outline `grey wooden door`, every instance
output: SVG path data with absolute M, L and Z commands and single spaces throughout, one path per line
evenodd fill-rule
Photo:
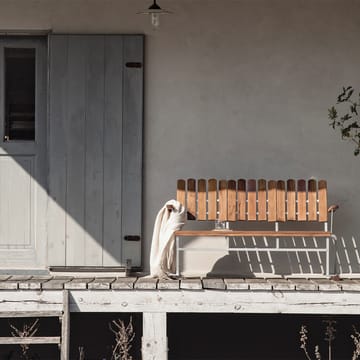
M 46 38 L 19 37 L 1 37 L 0 42 L 0 268 L 37 268 L 46 266 L 46 213 L 47 195 L 46 172 L 46 105 L 47 63 Z
M 123 266 L 130 260 L 133 266 L 141 266 L 141 217 L 143 82 L 143 36 L 99 35 L 52 35 L 49 42 L 50 47 L 49 170 L 49 212 L 48 257 L 50 266 Z

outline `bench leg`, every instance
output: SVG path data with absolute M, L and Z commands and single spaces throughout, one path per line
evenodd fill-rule
M 180 276 L 180 266 L 179 262 L 180 258 L 179 253 L 179 238 L 177 235 L 175 238 L 176 257 L 176 276 Z
M 330 239 L 328 236 L 326 239 L 326 262 L 325 267 L 326 265 L 325 275 L 328 276 L 330 275 L 329 266 L 330 268 Z

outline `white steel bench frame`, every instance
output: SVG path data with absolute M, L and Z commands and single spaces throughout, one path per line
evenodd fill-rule
M 290 180 L 267 181 L 263 179 L 255 180 L 221 180 L 211 179 L 207 181 L 203 179 L 188 179 L 187 181 L 180 179 L 177 184 L 177 198 L 187 209 L 188 220 L 206 220 L 222 222 L 225 228 L 218 230 L 182 230 L 175 232 L 176 252 L 176 275 L 180 277 L 180 252 L 191 251 L 214 251 L 225 250 L 231 252 L 306 252 L 325 253 L 325 270 L 321 262 L 323 271 L 327 277 L 330 273 L 330 249 L 337 237 L 333 233 L 333 215 L 338 206 L 334 205 L 327 208 L 327 184 L 325 180 Z M 265 247 L 235 247 L 219 248 L 215 247 L 207 248 L 186 248 L 181 246 L 181 237 L 194 237 L 257 238 L 264 238 Z M 306 238 L 325 238 L 325 247 L 305 248 L 280 246 L 280 238 L 302 238 L 304 243 Z M 234 221 L 273 222 L 275 227 L 274 231 L 252 230 L 230 230 L 229 223 Z M 300 222 L 305 224 L 311 222 L 323 224 L 323 230 L 312 231 L 304 230 L 279 230 L 279 222 Z M 267 238 L 275 238 L 275 246 L 268 246 Z M 330 213 L 330 231 L 328 227 L 328 213 Z

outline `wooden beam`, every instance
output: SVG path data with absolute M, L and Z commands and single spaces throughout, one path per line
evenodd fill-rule
M 143 326 L 142 349 L 142 360 L 167 360 L 168 358 L 167 331 L 166 321 L 166 313 L 164 312 L 155 313 L 151 312 L 143 312 Z
M 3 345 L 27 344 L 60 344 L 61 340 L 60 341 L 60 337 L 0 337 L 0 344 Z
M 70 316 L 69 297 L 69 293 L 66 289 L 63 292 L 63 315 L 61 321 L 61 354 L 60 356 L 61 360 L 65 360 L 69 359 L 69 355 L 70 351 L 69 352 L 70 340 Z
M 330 237 L 332 233 L 321 231 L 277 231 L 279 232 L 271 231 L 247 231 L 225 230 L 181 230 L 175 232 L 175 236 L 194 237 L 199 236 L 214 237 L 218 236 L 231 237 L 253 236 L 264 237 Z

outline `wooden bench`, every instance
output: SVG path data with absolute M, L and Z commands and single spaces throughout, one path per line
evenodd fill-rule
M 275 246 L 256 247 L 232 247 L 228 246 L 227 251 L 246 252 L 256 251 L 303 252 L 310 252 L 325 253 L 325 266 L 321 263 L 322 271 L 328 276 L 330 272 L 330 240 L 337 240 L 332 231 L 333 225 L 333 213 L 339 206 L 327 207 L 327 184 L 325 180 L 289 180 L 267 181 L 263 179 L 255 180 L 220 180 L 190 179 L 186 180 L 177 180 L 177 200 L 186 207 L 188 220 L 209 221 L 219 222 L 225 228 L 213 230 L 183 230 L 175 232 L 176 246 L 176 273 L 180 276 L 180 252 L 188 250 L 180 245 L 180 237 L 243 237 L 248 237 L 275 238 Z M 280 238 L 300 238 L 304 239 L 309 238 L 315 239 L 320 238 L 325 238 L 325 246 L 313 248 L 285 247 L 280 246 Z M 229 224 L 238 221 L 242 222 L 265 223 L 274 223 L 274 230 L 260 230 L 258 225 L 255 230 L 231 230 Z M 303 223 L 302 230 L 279 230 L 279 223 L 291 223 Z M 321 227 L 315 226 L 317 230 L 309 230 L 309 223 L 321 224 Z M 221 250 L 212 247 L 211 249 L 194 249 L 197 250 Z M 328 216 L 330 212 L 330 229 L 328 225 Z

